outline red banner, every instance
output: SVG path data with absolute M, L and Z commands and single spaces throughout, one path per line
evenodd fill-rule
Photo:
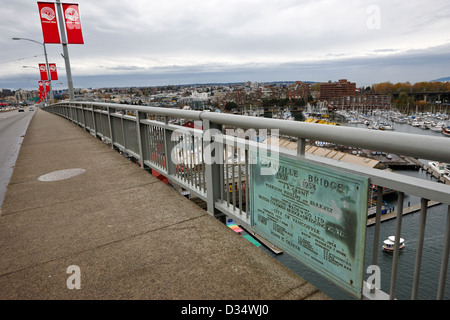
M 42 102 L 44 99 L 44 85 L 43 81 L 38 81 L 39 91 L 39 99 L 38 103 Z
M 83 39 L 81 27 L 79 10 L 77 4 L 62 4 L 63 8 L 64 15 L 66 28 L 67 40 L 68 44 L 84 44 Z
M 58 26 L 56 16 L 55 6 L 54 3 L 48 2 L 38 2 L 39 13 L 43 32 L 44 43 L 60 43 L 60 39 Z
M 53 82 L 53 80 L 58 80 L 57 70 L 56 65 L 55 63 L 49 63 L 50 77 L 50 78 Z
M 45 91 L 50 92 L 48 91 L 52 91 L 50 89 L 50 85 L 49 81 L 44 81 L 45 85 Z
M 39 64 L 39 66 L 40 76 L 41 80 L 48 80 L 46 64 Z

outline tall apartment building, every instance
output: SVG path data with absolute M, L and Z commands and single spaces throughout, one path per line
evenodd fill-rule
M 320 100 L 328 100 L 333 98 L 337 98 L 347 96 L 356 96 L 356 83 L 351 83 L 346 79 L 342 79 L 337 82 L 329 83 L 321 83 L 320 88 Z

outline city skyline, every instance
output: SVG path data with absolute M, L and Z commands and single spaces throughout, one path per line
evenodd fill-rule
M 445 0 L 433 0 L 425 7 L 421 1 L 345 1 L 328 0 L 308 1 L 231 1 L 185 2 L 172 0 L 164 2 L 134 1 L 132 6 L 117 0 L 97 2 L 78 0 L 85 45 L 68 45 L 74 86 L 80 88 L 174 85 L 194 83 L 208 83 L 294 81 L 328 82 L 347 78 L 359 87 L 382 82 L 412 82 L 429 81 L 450 76 L 450 4 Z M 36 1 L 24 0 L 9 2 L 1 0 L 3 9 L 0 15 L 3 33 L 0 37 L 0 43 L 3 49 L 0 53 L 0 88 L 17 89 L 37 89 L 38 71 L 22 66 L 36 66 L 44 60 L 40 45 L 27 41 L 12 41 L 12 37 L 23 37 L 42 42 L 42 33 Z M 54 90 L 67 88 L 61 44 L 46 44 L 49 61 L 57 64 L 60 80 L 53 85 Z

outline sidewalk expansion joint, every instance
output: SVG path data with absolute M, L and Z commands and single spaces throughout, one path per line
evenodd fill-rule
M 306 281 L 300 285 L 293 288 L 284 292 L 285 293 L 280 296 L 280 299 L 284 299 L 282 298 L 291 295 L 289 294 L 296 291 L 306 286 L 310 286 L 312 285 L 308 282 Z M 302 296 L 301 300 L 307 300 L 309 296 L 310 297 L 320 291 L 318 289 L 314 287 L 314 289 L 312 292 L 305 296 Z

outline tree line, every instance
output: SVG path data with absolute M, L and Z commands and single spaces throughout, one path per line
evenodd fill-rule
M 413 84 L 409 82 L 400 82 L 398 83 L 384 82 L 376 84 L 373 84 L 371 89 L 373 93 L 378 94 L 392 94 L 396 93 L 400 94 L 401 92 L 410 93 L 427 93 L 446 92 L 450 92 L 450 82 L 431 81 L 433 82 L 418 82 Z

